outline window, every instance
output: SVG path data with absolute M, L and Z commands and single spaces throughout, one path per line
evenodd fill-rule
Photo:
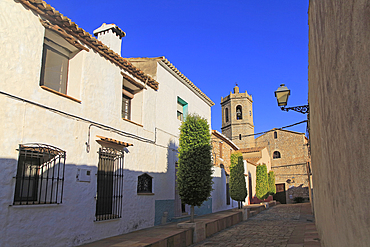
M 144 86 L 135 81 L 130 75 L 120 72 L 123 77 L 122 86 L 122 99 L 121 118 L 125 120 L 129 120 L 132 124 L 133 123 L 137 124 L 141 126 L 143 113 L 143 103 L 144 99 L 143 90 Z
M 73 37 L 69 35 L 47 22 L 41 21 L 45 28 L 45 32 L 43 49 L 40 76 L 40 80 L 39 84 L 41 88 L 56 94 L 70 99 L 77 102 L 82 103 L 75 96 L 80 97 L 81 67 L 81 62 L 73 58 L 82 50 L 89 50 L 81 44 Z M 68 78 L 71 73 L 74 75 Z
M 230 197 L 229 182 L 229 175 L 226 175 L 226 204 L 229 205 L 230 205 Z
M 122 92 L 122 112 L 121 114 L 122 118 L 126 119 L 131 120 L 131 100 L 132 100 L 134 96 L 132 90 L 128 89 L 130 88 L 123 87 Z
M 138 177 L 137 191 L 138 195 L 140 193 L 152 193 L 152 177 L 149 175 L 145 173 Z
M 32 144 L 22 145 L 19 145 L 19 156 L 17 170 L 15 190 L 14 201 L 13 205 L 44 204 L 55 204 L 62 203 L 65 160 L 66 155 L 65 152 L 57 148 L 43 144 Z
M 242 139 L 242 135 L 240 133 L 239 135 L 239 140 L 241 140 Z
M 252 114 L 252 112 L 250 110 L 249 113 L 250 117 Z
M 108 220 L 110 219 L 121 218 L 123 191 L 123 167 L 124 155 L 122 151 L 112 148 L 103 147 L 99 149 L 99 158 L 97 180 L 96 214 L 96 221 Z
M 274 139 L 277 139 L 277 133 L 278 132 L 274 131 Z
M 276 159 L 281 158 L 281 155 L 279 151 L 274 151 L 273 155 L 273 159 Z
M 238 105 L 236 108 L 236 116 L 237 120 L 241 120 L 242 118 L 242 106 Z
M 49 39 L 45 37 L 43 51 L 42 65 L 40 83 L 41 86 L 45 86 L 63 94 L 67 94 L 67 82 L 69 59 L 72 52 L 69 50 L 61 46 Z
M 223 147 L 223 143 L 221 141 L 219 144 L 220 157 L 221 159 L 223 155 L 222 151 Z
M 228 122 L 229 121 L 229 117 L 228 108 L 225 108 L 225 122 Z
M 179 97 L 177 97 L 177 119 L 181 121 L 184 121 L 184 118 L 186 118 L 188 106 L 188 104 L 183 100 Z

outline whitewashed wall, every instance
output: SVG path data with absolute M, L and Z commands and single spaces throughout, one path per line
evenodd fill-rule
M 155 200 L 174 200 L 176 150 L 180 123 L 176 117 L 177 95 L 189 103 L 189 112 L 196 112 L 211 121 L 210 106 L 196 96 L 163 68 L 159 68 L 157 81 L 161 84 L 158 91 L 149 88 L 142 92 L 143 102 L 140 126 L 121 119 L 121 98 L 122 78 L 120 69 L 93 51 L 81 51 L 70 62 L 69 82 L 67 94 L 82 101 L 79 103 L 44 90 L 39 86 L 44 30 L 37 15 L 13 0 L 1 0 L 0 7 L 2 14 L 0 21 L 0 56 L 1 60 L 0 99 L 1 138 L 0 147 L 0 230 L 0 246 L 50 246 L 50 241 L 55 246 L 73 246 L 155 225 Z M 62 204 L 54 205 L 13 206 L 14 191 L 18 157 L 18 144 L 39 143 L 49 144 L 65 151 L 67 156 Z M 98 162 L 98 150 L 97 135 L 108 137 L 134 145 L 125 149 L 124 172 L 124 188 L 122 218 L 108 221 L 94 222 L 95 214 L 96 177 Z M 140 196 L 136 193 L 137 177 L 145 172 L 153 177 L 153 196 Z M 143 137 L 157 144 L 147 143 L 92 126 L 92 121 Z M 78 168 L 87 168 L 92 170 L 91 182 L 77 182 L 76 177 Z M 25 101 L 33 102 L 60 111 L 54 112 Z M 86 150 L 86 142 L 90 143 L 90 152 Z M 4 95 L 4 93 L 18 97 L 20 100 Z M 85 120 L 77 120 L 73 115 Z

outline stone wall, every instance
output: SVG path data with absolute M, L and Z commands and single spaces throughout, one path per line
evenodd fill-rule
M 370 198 L 370 157 L 369 153 L 370 133 L 369 125 L 370 115 L 370 80 L 370 2 L 366 0 L 310 0 L 309 11 L 309 90 L 311 151 L 314 194 L 314 204 L 316 223 L 322 246 L 330 247 L 369 246 L 370 240 L 370 216 L 369 212 Z
M 271 169 L 275 174 L 275 184 L 284 184 L 286 192 L 286 203 L 293 203 L 295 197 L 304 197 L 307 201 L 309 197 L 308 190 L 308 177 L 306 167 L 309 160 L 308 155 L 307 140 L 304 134 L 296 132 L 284 130 L 272 130 L 267 133 L 257 138 L 256 139 L 256 146 L 266 146 L 271 157 Z M 274 158 L 274 154 L 277 150 L 280 154 L 280 158 Z

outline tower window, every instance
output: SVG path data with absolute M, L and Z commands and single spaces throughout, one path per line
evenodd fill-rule
M 228 122 L 229 121 L 228 108 L 225 108 L 225 122 Z
M 274 139 L 277 139 L 277 133 L 278 132 L 274 131 Z
M 242 135 L 240 133 L 239 135 L 239 140 L 241 140 L 242 139 Z
M 274 151 L 273 155 L 273 159 L 276 159 L 281 158 L 281 155 L 279 151 Z
M 236 108 L 236 116 L 237 120 L 241 120 L 242 118 L 242 106 L 238 105 Z

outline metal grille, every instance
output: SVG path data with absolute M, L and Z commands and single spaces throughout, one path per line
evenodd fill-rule
M 138 177 L 137 193 L 152 193 L 152 177 L 145 173 L 144 174 Z
M 66 153 L 58 148 L 43 144 L 21 144 L 19 147 L 19 156 L 17 170 L 15 192 L 13 205 L 45 204 L 55 204 L 62 203 L 65 166 L 65 161 Z
M 122 113 L 121 111 L 122 118 L 130 120 L 131 118 L 131 99 L 127 96 L 123 94 L 122 95 Z
M 110 219 L 121 218 L 122 205 L 123 191 L 123 161 L 124 156 L 123 152 L 112 148 L 104 148 L 99 148 L 99 159 L 97 179 L 97 186 L 96 209 L 96 221 L 108 220 Z

